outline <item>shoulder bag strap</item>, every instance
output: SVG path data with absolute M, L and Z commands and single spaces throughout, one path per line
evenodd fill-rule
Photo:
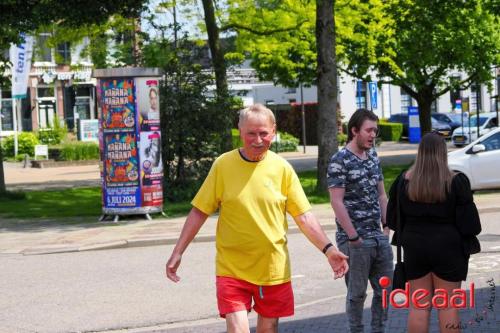
M 396 240 L 397 248 L 397 263 L 401 263 L 402 262 L 401 253 L 401 242 L 400 240 L 402 236 L 401 231 L 401 215 L 400 200 L 400 196 L 403 194 L 404 188 L 403 186 L 404 182 L 405 173 L 402 173 L 397 185 L 396 198 L 396 230 L 397 236 Z

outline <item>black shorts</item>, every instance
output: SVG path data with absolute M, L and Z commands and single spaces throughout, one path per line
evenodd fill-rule
M 466 280 L 468 268 L 468 261 L 469 257 L 464 254 L 463 250 L 461 237 L 454 225 L 448 224 L 429 224 L 423 223 L 418 225 L 414 224 L 406 225 L 403 231 L 402 239 L 405 267 L 408 281 L 420 278 L 431 272 L 446 281 L 455 282 Z

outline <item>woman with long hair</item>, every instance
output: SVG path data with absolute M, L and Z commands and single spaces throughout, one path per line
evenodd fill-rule
M 414 333 L 428 332 L 432 305 L 431 301 L 436 289 L 444 289 L 450 295 L 461 286 L 461 281 L 466 281 L 470 251 L 465 244 L 464 238 L 473 237 L 481 231 L 479 216 L 473 198 L 470 183 L 463 173 L 455 173 L 448 168 L 446 143 L 443 137 L 434 133 L 428 133 L 422 137 L 415 162 L 407 171 L 400 174 L 390 188 L 387 216 L 389 227 L 396 231 L 396 197 L 399 198 L 401 231 L 401 235 L 395 234 L 393 240 L 399 238 L 402 247 L 406 277 L 410 286 L 410 296 L 416 289 L 423 289 L 430 292 L 418 301 L 419 305 L 426 305 L 421 307 L 410 302 L 408 321 L 408 332 Z M 459 332 L 460 321 L 458 309 L 449 305 L 445 306 L 440 300 L 438 308 L 439 327 L 441 332 Z

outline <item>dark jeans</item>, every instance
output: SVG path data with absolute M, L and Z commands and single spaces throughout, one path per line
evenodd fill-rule
M 345 279 L 347 287 L 346 308 L 346 312 L 348 317 L 350 332 L 353 333 L 363 332 L 363 309 L 366 296 L 367 284 L 369 280 L 373 290 L 373 296 L 371 308 L 372 317 L 371 322 L 371 332 L 384 332 L 384 325 L 387 318 L 387 309 L 382 309 L 382 289 L 379 284 L 379 280 L 382 276 L 386 276 L 392 279 L 393 271 L 393 256 L 392 249 L 387 236 L 380 235 L 375 238 L 364 239 L 362 245 L 354 245 L 347 242 L 338 244 L 338 248 L 345 254 L 349 256 L 349 271 L 346 275 Z

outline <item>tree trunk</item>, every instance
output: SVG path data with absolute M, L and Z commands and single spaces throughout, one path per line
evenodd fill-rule
M 433 101 L 432 88 L 425 87 L 421 90 L 417 92 L 417 98 L 416 98 L 419 110 L 419 117 L 421 136 L 427 133 L 432 131 L 431 112 L 431 108 Z
M 3 152 L 1 146 L 0 148 L 0 196 L 6 192 L 6 187 L 4 175 L 3 156 Z
M 317 191 L 325 191 L 327 187 L 326 175 L 329 159 L 334 153 L 338 151 L 336 111 L 337 99 L 337 75 L 336 52 L 336 42 L 334 14 L 334 10 L 335 0 L 316 0 L 316 33 L 317 55 L 318 60 L 317 69 L 317 84 L 318 116 L 318 156 Z
M 141 24 L 140 15 L 139 17 L 131 18 L 132 26 L 133 24 L 132 37 L 132 48 L 133 62 L 133 66 L 136 67 L 140 66 L 142 62 L 142 56 L 141 39 L 140 41 L 141 35 Z
M 228 95 L 229 97 L 226 71 L 226 67 L 224 59 L 224 52 L 220 46 L 219 33 L 219 29 L 216 22 L 213 0 L 202 0 L 204 9 L 206 29 L 207 29 L 208 41 L 212 58 L 212 63 L 215 75 L 217 103 L 220 108 L 222 113 L 221 118 L 223 122 L 222 145 L 222 151 L 228 151 L 232 149 L 231 128 L 232 124 L 231 122 L 230 105 L 228 105 Z

